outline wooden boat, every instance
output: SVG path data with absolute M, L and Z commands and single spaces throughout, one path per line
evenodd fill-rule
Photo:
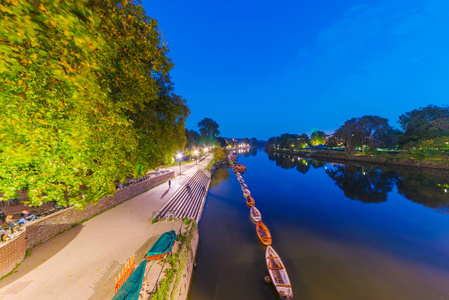
M 269 273 L 275 287 L 279 294 L 281 298 L 286 300 L 293 299 L 293 293 L 291 285 L 287 271 L 280 257 L 274 249 L 269 245 L 266 250 L 266 261 Z
M 173 246 L 176 239 L 176 234 L 174 230 L 170 230 L 172 231 L 166 232 L 160 236 L 153 246 L 152 246 L 147 254 L 147 260 L 158 260 L 162 258 L 166 255 L 167 255 Z
M 256 204 L 255 203 L 254 199 L 250 196 L 249 196 L 245 198 L 247 199 L 246 200 L 248 207 L 252 207 Z
M 261 242 L 265 245 L 271 245 L 272 241 L 271 234 L 267 227 L 266 226 L 262 221 L 258 221 L 256 227 L 257 234 Z
M 138 300 L 141 291 L 142 283 L 144 277 L 146 264 L 147 260 L 143 260 L 143 262 L 133 271 L 129 277 L 118 291 L 111 300 Z
M 253 205 L 250 209 L 250 214 L 252 219 L 256 222 L 257 222 L 261 221 L 262 217 L 260 211 L 254 206 Z

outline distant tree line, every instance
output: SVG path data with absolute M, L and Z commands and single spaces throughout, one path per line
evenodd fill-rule
M 206 147 L 221 147 L 225 148 L 229 146 L 233 148 L 237 147 L 240 145 L 247 145 L 253 147 L 257 147 L 261 145 L 264 141 L 258 141 L 255 137 L 251 138 L 228 138 L 220 136 L 219 126 L 217 122 L 214 120 L 206 117 L 198 123 L 199 132 L 193 130 L 185 129 L 186 142 L 184 150 L 184 153 L 189 156 L 192 156 L 195 151 L 199 151 Z
M 300 148 L 306 148 L 311 146 L 324 145 L 328 147 L 334 147 L 339 146 L 344 148 L 346 152 L 353 153 L 357 148 L 364 152 L 366 148 L 372 150 L 377 148 L 400 149 L 408 150 L 413 153 L 421 153 L 426 150 L 431 149 L 438 151 L 449 151 L 449 106 L 440 106 L 430 105 L 407 112 L 401 115 L 398 122 L 402 130 L 394 128 L 388 124 L 388 119 L 377 116 L 368 115 L 358 118 L 353 118 L 348 120 L 331 135 L 327 136 L 321 131 L 314 130 L 309 138 L 306 134 L 283 134 L 278 137 L 272 137 L 268 140 L 267 147 L 274 147 L 287 149 Z

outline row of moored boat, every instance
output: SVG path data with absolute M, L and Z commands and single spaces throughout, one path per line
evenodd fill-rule
M 236 163 L 236 155 L 231 155 L 228 159 L 231 167 L 236 175 L 239 182 L 248 207 L 250 208 L 250 214 L 251 218 L 256 224 L 256 232 L 262 244 L 267 246 L 265 257 L 268 270 L 272 281 L 277 291 L 282 299 L 293 299 L 293 293 L 289 277 L 285 266 L 277 252 L 271 247 L 272 241 L 271 233 L 267 227 L 262 221 L 262 216 L 260 211 L 256 208 L 254 199 L 251 195 L 250 191 L 242 176 L 242 174 L 246 171 L 246 167 L 240 164 Z

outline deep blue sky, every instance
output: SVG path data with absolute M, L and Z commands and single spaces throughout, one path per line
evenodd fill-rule
M 397 120 L 402 113 L 430 104 L 440 105 L 449 104 L 449 0 L 443 0 L 319 0 L 269 1 L 199 0 L 193 1 L 171 0 L 141 0 L 148 16 L 156 19 L 170 50 L 169 56 L 175 64 L 172 74 L 176 93 L 187 99 L 191 112 L 186 127 L 198 131 L 197 123 L 205 117 L 213 118 L 220 126 L 221 135 L 227 137 L 253 137 L 264 139 L 283 133 L 310 133 L 314 128 L 331 133 L 348 119 L 369 114 L 388 118 L 392 126 L 398 127 Z

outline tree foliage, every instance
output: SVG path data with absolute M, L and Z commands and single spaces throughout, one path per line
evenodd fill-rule
M 326 134 L 322 131 L 314 130 L 311 135 L 310 139 L 310 143 L 314 146 L 321 145 L 325 143 Z
M 417 146 L 421 142 L 428 140 L 432 140 L 445 137 L 449 137 L 449 106 L 437 107 L 439 106 L 430 105 L 425 107 L 413 110 L 413 111 L 405 113 L 399 117 L 399 122 L 405 133 L 399 138 L 399 146 L 402 148 L 408 148 Z
M 386 145 L 388 138 L 388 133 L 394 132 L 388 124 L 388 119 L 377 116 L 372 116 L 368 115 L 360 118 L 353 118 L 345 122 L 333 135 L 335 143 L 341 143 L 345 146 L 345 150 L 350 153 L 354 152 L 356 147 L 361 147 L 363 152 L 366 146 L 372 148 L 381 147 Z
M 297 140 L 295 146 L 297 148 L 304 148 L 308 147 L 311 142 L 307 134 L 303 133 L 297 137 Z
M 185 134 L 187 142 L 186 143 L 185 148 L 188 149 L 193 149 L 199 146 L 200 145 L 201 137 L 199 133 L 193 130 L 191 130 L 185 129 Z
M 205 118 L 199 122 L 198 125 L 202 137 L 206 142 L 208 144 L 213 144 L 216 140 L 216 138 L 220 133 L 219 129 L 218 131 L 219 126 L 215 120 L 209 118 Z
M 189 112 L 184 99 L 174 94 L 168 71 L 172 68 L 156 22 L 145 15 L 142 7 L 134 1 L 19 1 L 5 0 L 0 3 L 0 105 L 4 108 L 1 112 L 0 131 L 0 190 L 3 200 L 14 197 L 17 191 L 27 186 L 30 203 L 36 205 L 53 200 L 81 207 L 115 191 L 115 181 L 125 179 L 131 171 L 135 175 L 155 166 L 184 142 L 184 120 Z

